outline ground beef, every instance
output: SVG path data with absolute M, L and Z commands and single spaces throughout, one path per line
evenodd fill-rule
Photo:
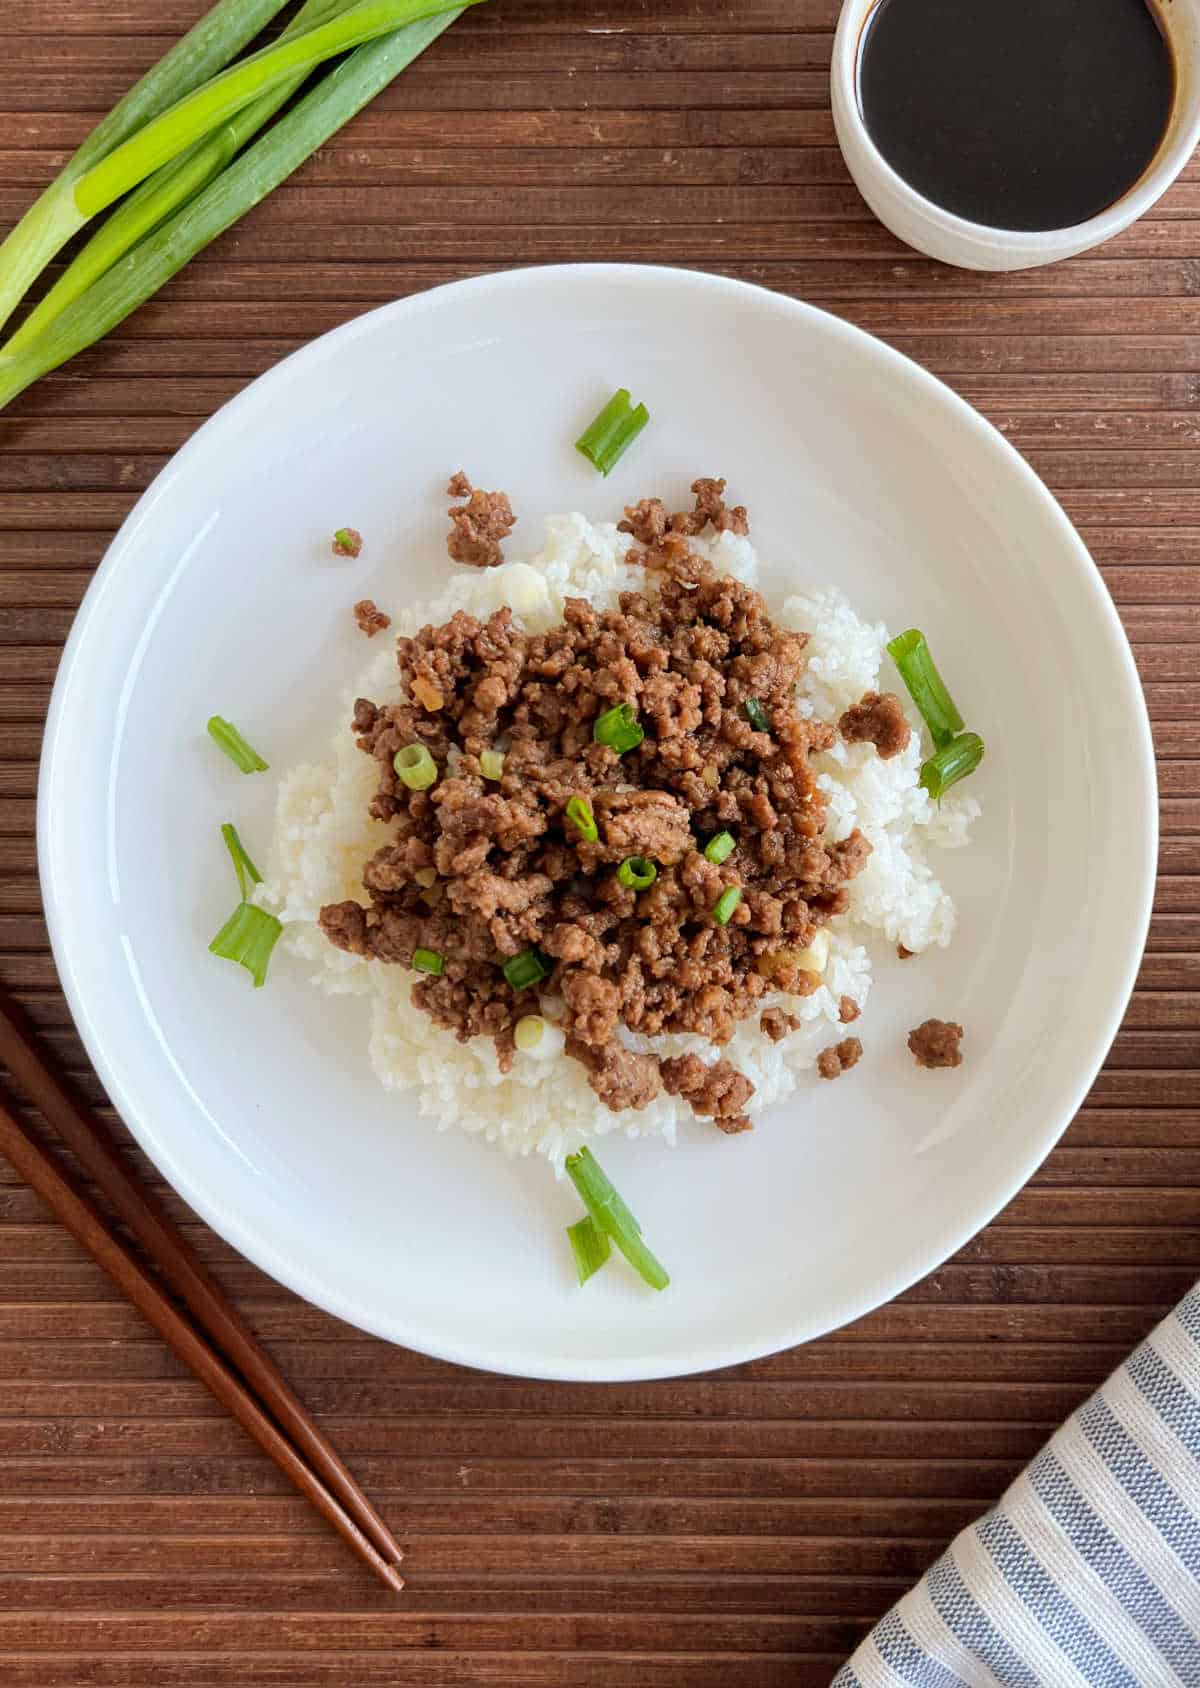
M 507 494 L 501 491 L 490 492 L 470 490 L 466 503 L 448 509 L 452 526 L 447 538 L 448 554 L 453 561 L 479 567 L 490 567 L 502 561 L 501 544 L 516 522 Z
M 743 1111 L 754 1089 L 754 1085 L 729 1062 L 721 1058 L 708 1066 L 695 1053 L 662 1059 L 660 1063 L 663 1085 L 669 1093 L 684 1097 L 696 1113 L 711 1117 L 723 1132 L 734 1134 L 751 1128 L 751 1123 Z
M 960 1043 L 964 1033 L 961 1025 L 936 1019 L 929 1019 L 909 1033 L 907 1042 L 918 1066 L 929 1069 L 958 1067 L 962 1061 Z
M 369 638 L 391 626 L 391 617 L 379 610 L 373 600 L 365 598 L 356 602 L 353 607 L 354 618 L 359 629 Z
M 632 1052 L 615 1039 L 599 1047 L 567 1038 L 567 1053 L 580 1060 L 587 1070 L 589 1084 L 603 1103 L 614 1111 L 643 1108 L 658 1094 L 661 1087 L 658 1061 L 653 1056 Z
M 356 901 L 348 901 L 326 906 L 320 911 L 320 925 L 325 934 L 335 946 L 348 952 L 361 955 L 369 954 L 366 932 L 366 910 Z
M 482 621 L 464 612 L 396 641 L 402 702 L 385 706 L 357 699 L 351 724 L 358 746 L 378 768 L 370 814 L 388 828 L 362 875 L 366 901 L 334 904 L 320 912 L 329 941 L 353 953 L 409 967 L 418 946 L 443 956 L 443 974 L 421 976 L 413 1001 L 458 1038 L 491 1037 L 503 1068 L 514 1060 L 514 1028 L 521 1015 L 538 1011 L 563 1024 L 568 1055 L 584 1064 L 595 1093 L 614 1109 L 643 1107 L 664 1085 L 725 1131 L 744 1129 L 752 1085 L 729 1061 L 666 1060 L 626 1049 L 622 1030 L 646 1038 L 689 1032 L 722 1047 L 742 1020 L 755 1014 L 767 1036 L 786 1035 L 793 1019 L 762 1000 L 775 990 L 809 993 L 818 982 L 792 959 L 846 903 L 846 882 L 861 870 L 871 848 L 859 832 L 833 846 L 824 842 L 826 803 L 808 758 L 834 741 L 830 728 L 796 713 L 795 689 L 807 636 L 776 628 L 756 591 L 716 571 L 690 548 L 690 535 L 709 525 L 742 530 L 745 515 L 724 505 L 720 480 L 695 482 L 696 510 L 676 519 L 655 499 L 631 507 L 626 521 L 649 549 L 632 553 L 645 568 L 645 589 L 622 593 L 618 609 L 597 611 L 585 599 L 565 599 L 561 624 L 528 634 L 505 608 Z M 454 531 L 468 545 L 495 546 L 512 521 L 506 499 L 473 492 Z M 597 718 L 622 703 L 633 711 L 646 736 L 623 755 L 593 738 Z M 423 745 L 439 770 L 434 786 L 411 792 L 394 771 L 397 751 Z M 657 879 L 642 891 L 621 884 L 617 869 L 631 855 L 652 859 Z M 534 952 L 539 979 L 525 991 L 508 985 L 503 965 L 526 950 Z M 737 848 L 719 865 L 703 855 L 709 838 L 731 831 Z M 724 926 L 713 919 L 718 900 L 735 888 L 742 897 Z M 748 697 L 763 709 L 769 729 L 757 730 L 745 716 Z M 483 778 L 487 752 L 504 754 L 501 778 Z M 482 498 L 484 538 L 470 510 Z
M 742 536 L 750 533 L 745 506 L 727 507 L 723 497 L 726 482 L 722 479 L 701 478 L 691 484 L 695 502 L 693 510 L 669 515 L 661 499 L 645 499 L 625 509 L 625 520 L 618 524 L 619 531 L 627 532 L 646 546 L 656 547 L 667 534 L 697 536 L 710 526 L 717 532 L 731 531 Z
M 850 1037 L 820 1052 L 816 1063 L 819 1076 L 823 1079 L 830 1080 L 835 1079 L 858 1063 L 863 1053 L 862 1044 L 858 1038 Z
M 464 471 L 458 470 L 451 476 L 446 489 L 448 495 L 455 498 L 468 498 L 473 490 L 471 483 Z
M 361 553 L 363 545 L 363 537 L 357 529 L 347 527 L 337 530 L 331 543 L 332 552 L 336 557 L 357 558 Z
M 760 1017 L 760 1030 L 776 1044 L 802 1024 L 797 1017 L 773 1006 L 763 1011 Z
M 860 702 L 844 712 L 838 723 L 842 736 L 847 742 L 873 742 L 882 760 L 890 759 L 906 749 L 912 733 L 901 702 L 895 694 L 870 692 L 864 695 Z

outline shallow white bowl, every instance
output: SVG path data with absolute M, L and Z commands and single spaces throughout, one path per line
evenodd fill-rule
M 1023 1184 L 1079 1106 L 1119 1023 L 1145 937 L 1155 857 L 1155 783 L 1147 720 L 1131 655 L 1101 580 L 1064 515 L 1028 467 L 989 425 L 923 370 L 841 321 L 779 296 L 701 274 L 599 265 L 511 273 L 450 286 L 370 313 L 285 360 L 202 427 L 148 491 L 110 549 L 79 614 L 55 688 L 40 782 L 41 867 L 56 962 L 92 1059 L 141 1144 L 193 1208 L 262 1268 L 337 1315 L 398 1342 L 477 1367 L 574 1379 L 624 1379 L 719 1367 L 811 1338 L 883 1302 L 951 1254 Z M 729 1140 L 699 1121 L 674 1152 L 657 1142 L 607 1142 L 601 1158 L 675 1277 L 666 1295 L 648 1293 L 619 1262 L 579 1292 L 562 1235 L 579 1202 L 539 1161 L 511 1162 L 484 1141 L 436 1132 L 368 1071 L 364 1004 L 321 997 L 290 958 L 278 956 L 266 990 L 205 951 L 235 897 L 218 823 L 235 819 L 252 854 L 265 850 L 277 771 L 312 752 L 367 654 L 348 607 L 363 594 L 390 608 L 428 595 L 445 571 L 445 479 L 456 468 L 511 493 L 522 522 L 509 550 L 537 546 L 543 514 L 574 508 L 605 518 L 642 493 L 680 498 L 696 474 L 726 474 L 779 587 L 804 577 L 839 582 L 865 615 L 924 627 L 968 721 L 989 743 L 976 788 L 987 809 L 973 849 L 944 858 L 962 918 L 953 950 L 904 964 L 883 958 L 862 1032 L 868 1058 L 836 1085 L 814 1080 L 747 1136 Z M 607 483 L 596 476 L 570 443 L 619 381 L 650 405 L 652 424 Z M 930 1014 L 966 1025 L 966 1064 L 954 1074 L 917 1072 L 904 1046 L 905 1030 Z M 272 762 L 269 775 L 242 778 L 203 735 L 213 712 L 232 718 Z M 357 563 L 330 556 L 329 533 L 350 522 L 367 536 Z

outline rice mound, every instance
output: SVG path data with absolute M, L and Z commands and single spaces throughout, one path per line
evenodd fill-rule
M 438 1128 L 480 1133 L 514 1153 L 544 1155 L 556 1168 L 581 1141 L 614 1132 L 675 1140 L 679 1124 L 699 1123 L 685 1101 L 662 1092 L 643 1110 L 615 1113 L 598 1101 L 579 1062 L 562 1057 L 563 1035 L 550 1023 L 536 1051 L 517 1053 L 510 1073 L 501 1075 L 490 1038 L 461 1043 L 410 1001 L 415 974 L 335 949 L 317 925 L 322 905 L 351 898 L 366 902 L 360 870 L 388 834 L 367 812 L 377 779 L 375 763 L 357 749 L 348 724 L 356 695 L 384 704 L 400 701 L 399 673 L 390 641 L 340 708 L 328 760 L 294 766 L 281 779 L 268 870 L 258 898 L 285 923 L 284 946 L 312 967 L 312 981 L 328 993 L 363 995 L 371 1000 L 370 1060 L 385 1088 L 406 1092 Z M 778 992 L 762 997 L 760 1007 L 778 1005 L 802 1021 L 799 1028 L 775 1045 L 760 1031 L 757 1013 L 741 1022 L 723 1051 L 692 1033 L 648 1039 L 618 1028 L 629 1047 L 668 1055 L 693 1051 L 708 1063 L 724 1054 L 753 1081 L 752 1117 L 788 1094 L 840 1027 L 840 997 L 865 1007 L 873 977 L 866 942 L 877 937 L 915 952 L 950 943 L 956 908 L 927 861 L 928 849 L 963 846 L 980 805 L 971 797 L 949 796 L 937 807 L 917 782 L 923 755 L 919 719 L 909 710 L 914 731 L 905 752 L 885 762 L 871 744 L 842 744 L 813 759 L 829 801 L 827 837 L 839 841 L 858 825 L 874 847 L 865 869 L 849 883 L 850 909 L 829 924 L 830 954 L 820 989 L 803 999 Z M 577 513 L 547 519 L 545 548 L 528 560 L 454 574 L 438 599 L 396 616 L 396 633 L 410 636 L 461 609 L 482 619 L 505 604 L 531 633 L 560 623 L 564 596 L 586 597 L 596 609 L 617 608 L 619 592 L 644 588 L 644 572 L 625 560 L 632 542 L 612 524 L 592 524 Z M 862 622 L 840 591 L 829 587 L 791 596 L 772 610 L 779 625 L 811 634 L 800 690 L 800 712 L 832 721 L 877 685 L 888 633 L 883 624 Z M 718 569 L 755 584 L 759 563 L 748 539 L 727 533 L 692 542 Z

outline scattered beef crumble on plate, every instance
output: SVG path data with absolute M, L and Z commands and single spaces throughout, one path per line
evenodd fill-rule
M 725 506 L 722 480 L 694 482 L 695 510 L 672 515 L 654 498 L 629 508 L 623 527 L 649 549 L 629 552 L 645 570 L 645 590 L 622 592 L 619 609 L 597 612 L 582 598 L 566 598 L 560 626 L 528 635 L 505 607 L 481 621 L 463 612 L 396 643 L 405 701 L 381 708 L 360 698 L 352 721 L 359 748 L 379 764 L 371 816 L 393 824 L 389 841 L 363 867 L 370 907 L 348 900 L 321 909 L 320 925 L 334 945 L 361 956 L 424 970 L 412 999 L 458 1038 L 491 1037 L 502 1072 L 512 1067 L 519 1021 L 537 1013 L 557 1021 L 598 1098 L 613 1110 L 641 1108 L 664 1087 L 727 1132 L 744 1131 L 753 1085 L 732 1063 L 634 1052 L 617 1035 L 618 1026 L 647 1037 L 688 1031 L 722 1047 L 771 990 L 804 995 L 818 985 L 803 956 L 819 929 L 848 905 L 847 883 L 864 865 L 871 848 L 858 830 L 836 845 L 823 842 L 826 803 L 808 757 L 835 742 L 835 728 L 799 714 L 794 693 L 808 636 L 775 627 L 758 592 L 712 568 L 687 542 L 706 527 L 746 533 L 745 509 Z M 505 495 L 472 493 L 451 534 L 451 553 L 462 560 L 495 560 L 513 518 Z M 415 747 L 435 778 L 415 790 L 396 772 L 395 757 Z M 887 739 L 896 729 L 886 700 L 876 699 L 863 726 Z M 596 724 L 624 707 L 626 732 L 608 735 Z M 704 847 L 722 832 L 736 841 L 728 854 Z M 623 750 L 632 716 L 642 737 Z

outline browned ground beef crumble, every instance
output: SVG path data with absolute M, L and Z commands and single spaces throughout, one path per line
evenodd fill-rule
M 378 763 L 379 784 L 369 812 L 391 827 L 389 839 L 363 867 L 369 907 L 346 901 L 321 910 L 321 925 L 332 942 L 353 953 L 410 966 L 418 946 L 445 956 L 442 976 L 421 976 L 412 1000 L 463 1041 L 482 1034 L 495 1040 L 501 1071 L 512 1067 L 516 1022 L 541 1008 L 564 1025 L 567 1053 L 585 1066 L 592 1089 L 613 1110 L 644 1107 L 663 1086 L 728 1133 L 745 1129 L 753 1085 L 727 1061 L 633 1053 L 616 1038 L 617 1025 L 647 1036 L 690 1031 L 722 1046 L 771 989 L 808 994 L 819 982 L 797 959 L 822 925 L 847 906 L 846 884 L 864 865 L 871 847 L 857 830 L 838 845 L 822 842 L 826 807 L 808 756 L 834 743 L 834 728 L 798 715 L 794 696 L 808 635 L 776 629 L 758 592 L 713 570 L 687 543 L 705 527 L 745 529 L 745 512 L 722 504 L 723 481 L 695 482 L 696 510 L 672 517 L 653 499 L 628 510 L 628 528 L 650 545 L 629 555 L 646 569 L 646 590 L 621 593 L 619 610 L 597 612 L 582 598 L 566 599 L 562 624 L 545 634 L 525 634 L 505 607 L 482 622 L 464 613 L 396 642 L 406 701 L 384 707 L 359 699 L 352 720 L 359 747 Z M 623 756 L 592 738 L 596 717 L 621 702 L 635 709 L 646 738 Z M 430 790 L 410 792 L 393 770 L 395 752 L 415 742 L 428 747 L 440 774 Z M 502 963 L 533 946 L 550 972 L 536 987 L 517 993 L 504 978 Z M 654 859 L 658 880 L 641 893 L 620 885 L 616 868 L 631 854 Z M 585 842 L 564 813 L 572 797 L 587 801 L 599 832 Z M 721 829 L 733 832 L 738 847 L 719 867 L 703 856 L 704 842 Z M 728 925 L 715 923 L 713 907 L 730 886 L 743 893 Z M 491 748 L 505 752 L 501 781 L 483 780 L 479 756 Z M 742 708 L 748 698 L 763 707 L 770 730 L 755 731 Z
M 890 759 L 907 748 L 912 733 L 901 702 L 894 693 L 866 693 L 858 704 L 845 711 L 839 721 L 839 729 L 846 742 L 873 742 L 882 760 Z
M 448 509 L 452 526 L 447 538 L 447 552 L 453 561 L 479 567 L 493 566 L 502 560 L 501 544 L 517 521 L 506 493 L 472 489 L 464 473 L 459 471 L 452 477 L 447 490 L 453 496 L 465 496 L 468 502 Z
M 918 1065 L 924 1068 L 957 1068 L 963 1059 L 959 1045 L 964 1034 L 961 1024 L 932 1019 L 928 1019 L 908 1034 L 908 1046 Z
M 760 1019 L 760 1029 L 773 1042 L 779 1042 L 793 1031 L 799 1028 L 801 1023 L 798 1017 L 788 1013 L 778 1007 L 770 1007 L 762 1012 Z
M 838 1043 L 823 1050 L 817 1057 L 817 1070 L 820 1077 L 827 1080 L 835 1079 L 857 1064 L 861 1058 L 863 1051 L 859 1038 L 851 1037 L 842 1040 Z
M 839 1000 L 839 1018 L 842 1024 L 847 1024 L 856 1020 L 860 1014 L 860 1008 L 854 999 L 847 995 L 842 995 Z
M 364 598 L 354 603 L 353 612 L 357 626 L 369 639 L 377 633 L 391 626 L 391 617 L 380 611 L 372 599 Z

